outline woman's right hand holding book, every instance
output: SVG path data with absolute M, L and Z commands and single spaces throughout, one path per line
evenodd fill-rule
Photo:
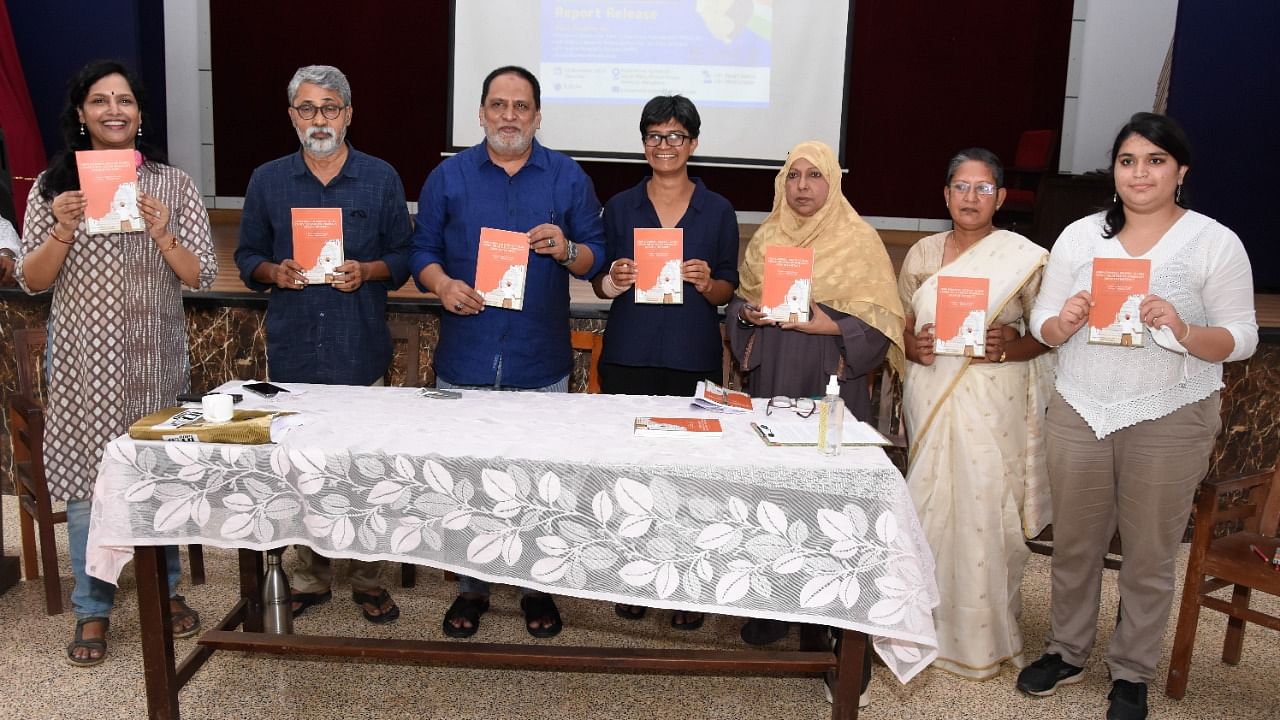
M 1060 345 L 1082 328 L 1088 321 L 1090 310 L 1094 303 L 1091 293 L 1087 290 L 1083 290 L 1068 298 L 1058 316 L 1045 322 L 1042 331 L 1044 338 L 1052 346 Z
M 56 240 L 69 245 L 74 242 L 75 232 L 83 218 L 87 202 L 82 191 L 72 190 L 58 194 L 54 199 L 51 206 L 56 222 L 52 232 Z

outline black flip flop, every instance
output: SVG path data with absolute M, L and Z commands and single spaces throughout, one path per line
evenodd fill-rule
M 530 635 L 536 638 L 550 638 L 560 633 L 563 627 L 562 619 L 552 596 L 548 595 L 526 595 L 521 600 L 521 607 L 525 615 L 526 628 Z M 551 625 L 537 628 L 533 628 L 530 623 L 537 620 L 547 620 L 552 619 Z
M 380 609 L 392 598 L 384 587 L 376 594 L 362 592 L 353 589 L 351 595 L 353 602 L 360 606 L 363 615 L 366 620 L 375 624 L 384 624 L 392 622 L 400 617 L 400 608 L 392 602 L 392 606 L 385 612 L 376 615 L 369 612 L 363 605 L 367 604 Z
M 460 639 L 473 636 L 479 630 L 480 616 L 490 608 L 489 598 L 472 598 L 458 595 L 445 614 L 442 626 L 442 630 L 446 636 Z M 470 623 L 472 627 L 455 626 L 452 621 L 457 619 L 464 619 Z
M 106 634 L 109 629 L 109 618 L 103 617 L 87 617 L 76 621 L 73 641 L 67 645 L 65 659 L 68 665 L 75 667 L 90 667 L 95 666 L 103 662 L 107 655 L 107 647 Z M 83 639 L 83 626 L 92 622 L 100 622 L 103 626 L 103 637 L 99 639 Z M 83 659 L 76 658 L 73 652 L 78 649 L 95 650 L 102 652 L 100 656 L 96 658 L 90 656 Z
M 647 607 L 638 605 L 615 604 L 615 614 L 622 618 L 630 620 L 639 620 L 644 618 L 647 611 Z
M 312 607 L 324 604 L 330 601 L 332 597 L 332 590 L 327 590 L 323 592 L 315 593 L 291 591 L 291 602 L 295 602 L 299 603 L 299 607 L 292 611 L 292 615 L 296 618 Z

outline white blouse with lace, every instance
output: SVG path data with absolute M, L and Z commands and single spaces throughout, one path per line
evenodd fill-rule
M 1083 418 L 1099 438 L 1142 421 L 1163 417 L 1186 405 L 1200 401 L 1222 387 L 1222 363 L 1207 362 L 1188 353 L 1168 328 L 1157 329 L 1146 327 L 1153 341 L 1141 347 L 1117 347 L 1088 344 L 1086 332 L 1077 332 L 1058 348 L 1057 390 Z M 1234 232 L 1207 216 L 1188 210 L 1143 257 L 1152 260 L 1149 292 L 1170 302 L 1186 323 L 1225 328 L 1233 338 L 1234 348 L 1224 362 L 1248 359 L 1254 352 L 1258 342 L 1251 268 L 1244 246 Z M 1104 214 L 1098 213 L 1074 222 L 1065 229 L 1053 247 L 1032 316 L 1032 333 L 1043 342 L 1041 327 L 1049 318 L 1056 317 L 1069 297 L 1091 286 L 1093 258 L 1130 258 L 1117 238 L 1103 238 Z

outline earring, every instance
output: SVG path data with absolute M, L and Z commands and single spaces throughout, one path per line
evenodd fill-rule
M 1113 204 L 1117 203 L 1118 201 L 1118 193 L 1113 193 Z
M 137 132 L 137 136 L 141 138 L 143 134 L 142 129 L 142 125 L 140 124 L 138 129 Z
M 86 127 L 84 123 L 80 123 L 79 135 L 83 137 L 86 133 Z
M 1175 197 L 1175 204 L 1181 204 L 1181 195 L 1182 185 L 1183 184 L 1179 183 L 1176 188 Z

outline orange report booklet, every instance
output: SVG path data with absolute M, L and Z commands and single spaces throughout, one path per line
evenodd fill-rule
M 935 320 L 935 354 L 971 357 L 982 357 L 985 353 L 986 315 L 988 303 L 989 279 L 954 276 L 939 276 L 938 281 Z
M 342 208 L 292 208 L 293 259 L 302 266 L 308 284 L 324 284 L 334 282 L 334 270 L 344 263 Z
M 813 248 L 779 246 L 768 246 L 765 251 L 763 285 L 760 309 L 778 322 L 807 322 L 810 318 L 810 294 L 814 257 Z
M 1139 313 L 1139 305 L 1148 293 L 1151 263 L 1149 259 L 1117 258 L 1094 258 L 1091 289 L 1094 305 L 1090 311 L 1088 325 L 1090 343 L 1111 345 L 1141 347 L 1144 343 L 1144 332 Z
M 671 417 L 639 417 L 634 420 L 633 434 L 639 437 L 719 438 L 723 434 L 720 420 L 713 418 Z
M 95 151 L 76 151 L 76 158 L 81 188 L 87 202 L 85 213 L 86 230 L 90 234 L 101 234 L 142 231 L 145 227 L 138 204 L 138 183 L 135 150 L 99 150 Z
M 634 297 L 636 303 L 667 304 L 683 304 L 683 283 L 681 269 L 683 258 L 683 228 L 635 228 L 633 238 L 633 250 L 637 274 Z
M 483 295 L 486 305 L 522 311 L 524 296 L 528 257 L 530 250 L 528 234 L 482 227 L 478 248 L 475 289 Z
M 753 408 L 750 396 L 743 392 L 729 389 L 720 386 L 710 380 L 698 381 L 691 407 L 706 409 L 718 412 L 735 413 L 750 412 Z

